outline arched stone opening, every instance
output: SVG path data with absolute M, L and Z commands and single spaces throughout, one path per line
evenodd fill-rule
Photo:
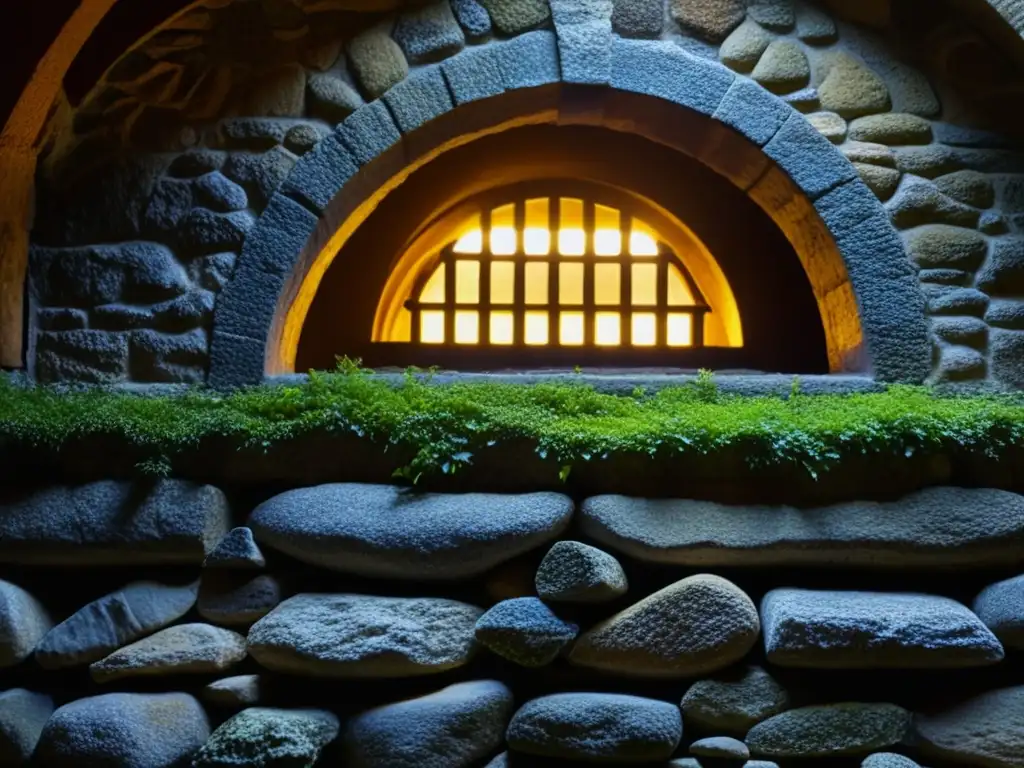
M 869 371 L 882 380 L 921 382 L 929 375 L 930 353 L 924 303 L 913 269 L 887 214 L 847 160 L 798 113 L 760 87 L 671 44 L 624 40 L 613 41 L 604 85 L 564 83 L 567 57 L 558 55 L 553 34 L 535 31 L 512 41 L 465 52 L 436 67 L 420 70 L 377 102 L 358 110 L 300 163 L 247 239 L 236 277 L 220 299 L 215 320 L 210 380 L 217 385 L 255 383 L 266 373 L 292 372 L 305 317 L 331 259 L 381 200 L 419 168 L 445 152 L 483 136 L 525 125 L 549 124 L 594 126 L 635 134 L 693 157 L 740 188 L 771 217 L 793 246 L 810 281 L 824 327 L 830 372 Z

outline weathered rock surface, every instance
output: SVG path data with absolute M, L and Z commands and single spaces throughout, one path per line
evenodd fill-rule
M 720 731 L 726 733 L 744 734 L 756 724 L 789 708 L 790 698 L 786 690 L 767 672 L 759 667 L 750 666 L 742 670 L 742 676 L 736 675 L 710 680 L 702 680 L 693 684 L 683 697 L 681 704 L 684 721 L 698 725 L 708 731 Z
M 796 20 L 795 8 L 792 0 L 748 0 L 748 17 L 772 31 L 783 32 L 789 31 L 794 27 Z
M 815 508 L 732 506 L 703 501 L 638 499 L 619 496 L 600 496 L 587 499 L 581 506 L 580 524 L 585 534 L 599 542 L 639 560 L 689 566 L 845 565 L 897 568 L 984 563 L 1012 563 L 1020 561 L 1020 543 L 1024 535 L 1024 497 L 998 490 L 934 487 L 891 502 L 855 502 Z M 951 302 L 941 299 L 949 314 L 976 314 L 953 311 Z M 944 292 L 975 291 L 935 285 Z M 979 293 L 981 315 L 989 300 Z M 933 298 L 933 312 L 941 297 Z
M 882 202 L 889 200 L 897 191 L 902 175 L 898 170 L 881 166 L 862 163 L 853 163 L 860 177 Z
M 948 174 L 935 179 L 935 184 L 942 193 L 962 203 L 981 209 L 987 209 L 993 206 L 995 202 L 995 193 L 993 183 L 988 175 L 976 171 L 966 170 Z
M 983 666 L 1001 661 L 1005 654 L 998 640 L 968 608 L 949 598 L 927 595 L 793 589 L 776 589 L 765 595 L 761 607 L 767 656 L 770 662 L 782 666 L 813 668 L 863 669 L 880 668 L 932 669 Z
M 773 36 L 753 20 L 747 19 L 729 35 L 720 48 L 719 57 L 724 64 L 740 72 L 751 72 L 757 64 L 773 40 Z
M 204 624 L 184 624 L 171 627 L 120 649 L 90 666 L 91 675 L 96 682 L 107 682 L 126 677 L 221 672 L 242 660 L 246 654 L 245 638 L 234 632 Z
M 103 481 L 75 487 L 53 486 L 37 492 L 13 497 L 9 494 L 0 502 L 0 562 L 18 564 L 65 565 L 174 563 L 199 564 L 228 531 L 229 509 L 224 493 L 211 486 L 202 486 L 180 480 L 159 480 L 150 487 L 117 481 Z
M 350 40 L 347 47 L 349 57 L 355 74 L 364 90 L 372 100 L 378 98 L 395 85 L 405 79 L 409 71 L 409 64 L 399 45 L 390 37 L 388 24 L 382 24 L 363 31 Z
M 771 43 L 755 67 L 751 75 L 754 80 L 772 92 L 782 94 L 798 90 L 809 83 L 811 74 L 809 61 L 801 46 L 793 41 L 780 40 Z
M 864 759 L 861 764 L 861 768 L 921 768 L 916 762 L 904 756 L 894 753 L 876 753 Z
M 18 766 L 27 765 L 37 744 L 44 726 L 54 711 L 54 705 L 50 696 L 21 689 L 13 689 L 0 693 L 0 766 Z
M 429 695 L 380 707 L 358 715 L 349 721 L 342 736 L 346 765 L 352 768 L 374 768 L 385 765 L 395 768 L 470 768 L 499 749 L 514 706 L 512 692 L 498 681 L 479 681 L 456 684 Z
M 228 708 L 238 708 L 254 706 L 260 703 L 262 699 L 262 682 L 260 676 L 256 674 L 234 676 L 215 681 L 204 687 L 202 694 L 204 700 L 213 705 Z
M 44 669 L 56 669 L 88 663 L 101 659 L 115 650 L 176 621 L 187 613 L 196 602 L 198 583 L 181 586 L 169 586 L 151 582 L 133 582 L 117 591 L 91 602 L 49 631 L 38 645 L 35 652 L 36 660 Z
M 283 595 L 282 585 L 274 576 L 263 574 L 253 577 L 231 573 L 207 572 L 203 577 L 199 590 L 197 605 L 199 615 L 212 623 L 229 626 L 248 625 L 265 616 L 281 602 Z
M 847 136 L 847 121 L 835 113 L 829 112 L 819 112 L 808 115 L 807 119 L 816 130 L 828 139 L 835 144 L 842 144 Z
M 699 757 L 723 759 L 728 760 L 747 760 L 750 756 L 749 748 L 741 741 L 730 737 L 719 736 L 701 739 L 690 745 L 690 753 Z
M 1020 768 L 1024 754 L 1024 685 L 984 693 L 944 712 L 929 715 L 917 714 L 914 719 L 914 735 L 925 757 L 990 768 Z
M 248 636 L 249 652 L 264 667 L 276 671 L 331 677 L 400 677 L 435 673 L 461 666 L 467 662 L 476 649 L 474 634 L 475 624 L 484 611 L 474 606 L 440 598 L 387 598 L 356 595 L 302 594 L 286 600 L 251 628 Z
M 585 693 L 562 693 L 535 699 L 522 706 L 512 719 L 506 737 L 511 750 L 528 754 L 573 760 L 600 761 L 645 761 L 668 760 L 682 739 L 682 722 L 678 708 L 666 702 L 624 695 Z
M 465 36 L 455 17 L 449 0 L 433 0 L 424 5 L 410 8 L 398 16 L 392 35 L 403 51 L 410 62 L 432 61 L 452 55 L 460 50 L 465 44 Z
M 487 10 L 496 29 L 506 35 L 517 35 L 544 24 L 550 19 L 550 9 L 547 0 L 480 0 L 481 5 Z
M 568 497 L 550 492 L 519 495 L 481 494 L 412 494 L 394 486 L 355 484 L 332 484 L 288 491 L 259 505 L 248 521 L 258 541 L 308 563 L 365 576 L 417 579 L 450 579 L 472 577 L 555 538 L 569 524 L 574 506 Z
M 757 640 L 760 628 L 756 608 L 748 596 L 731 582 L 716 576 L 704 574 L 686 578 L 659 591 L 594 627 L 581 636 L 570 652 L 570 660 L 578 665 L 631 676 L 663 678 L 680 678 L 708 673 L 727 666 L 745 656 Z
M 293 766 L 297 768 L 312 768 L 323 749 L 337 737 L 340 727 L 337 717 L 329 712 L 321 710 L 295 710 L 260 708 L 249 708 L 236 715 L 217 728 L 193 758 L 192 768 L 216 768 L 220 766 L 234 766 L 241 768 L 280 766 Z
M 984 623 L 1006 647 L 1024 651 L 1024 575 L 1014 578 L 995 583 L 986 588 L 978 595 L 973 604 L 973 610 Z
M 0 668 L 15 666 L 31 655 L 41 640 L 52 627 L 52 621 L 44 606 L 34 597 L 21 587 L 6 581 L 0 581 Z
M 310 76 L 307 86 L 311 113 L 331 124 L 340 123 L 350 114 L 363 105 L 363 99 L 351 85 L 340 77 L 332 73 L 317 73 Z
M 943 194 L 934 183 L 926 179 L 910 175 L 905 175 L 895 195 L 886 206 L 896 227 L 902 229 L 928 224 L 943 224 L 971 228 L 977 227 L 980 216 L 980 212 Z
M 180 693 L 150 694 L 127 693 L 113 693 L 78 700 L 59 708 L 44 726 L 34 759 L 41 768 L 81 768 L 85 766 L 109 766 L 113 768 L 165 768 L 183 764 L 188 757 L 203 745 L 210 735 L 210 727 L 205 713 L 194 697 Z
M 1024 293 L 1024 238 L 1003 238 L 994 239 L 990 257 L 977 275 L 976 287 L 990 295 L 1016 297 Z
M 246 527 L 236 527 L 227 533 L 206 558 L 204 562 L 204 568 L 229 569 L 259 569 L 265 567 L 266 563 L 264 556 L 255 542 L 251 530 Z
M 540 667 L 552 663 L 564 648 L 576 638 L 578 627 L 559 618 L 539 598 L 523 597 L 500 602 L 485 613 L 477 622 L 475 632 L 476 639 L 496 654 L 527 667 Z
M 979 349 L 983 349 L 986 345 L 988 333 L 988 324 L 977 317 L 935 317 L 932 322 L 932 331 L 937 337 L 953 344 L 961 344 Z
M 959 227 L 938 224 L 915 228 L 904 234 L 904 239 L 910 256 L 921 268 L 951 268 L 972 271 L 976 270 L 984 261 L 988 253 L 988 243 L 986 238 L 976 231 Z
M 824 80 L 818 88 L 822 108 L 839 114 L 845 118 L 850 119 L 888 110 L 891 104 L 889 92 L 884 80 L 863 62 L 847 53 L 839 53 Z
M 808 707 L 787 711 L 754 726 L 744 740 L 754 755 L 777 758 L 802 758 L 852 756 L 892 747 L 903 739 L 910 725 L 911 716 L 906 710 L 891 704 L 859 703 L 838 704 Z
M 545 556 L 538 567 L 535 579 L 536 592 L 543 600 L 588 603 L 596 603 L 608 601 L 624 595 L 628 589 L 627 577 L 618 561 L 612 556 L 594 547 L 576 541 L 560 541 L 555 543 Z
M 916 115 L 896 113 L 885 114 L 866 116 L 853 121 L 850 126 L 850 139 L 857 141 L 883 144 L 888 146 L 922 144 L 929 144 L 932 139 L 931 121 Z
M 705 40 L 715 43 L 722 42 L 744 19 L 746 13 L 745 0 L 669 0 L 669 7 L 672 17 L 680 26 L 693 32 Z
M 623 37 L 638 38 L 659 38 L 664 22 L 664 6 L 662 0 L 616 0 L 611 19 L 614 30 Z

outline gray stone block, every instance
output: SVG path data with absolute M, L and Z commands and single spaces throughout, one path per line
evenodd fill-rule
M 752 666 L 742 669 L 741 675 L 732 674 L 715 679 L 702 680 L 693 684 L 684 695 L 680 705 L 687 725 L 694 724 L 709 732 L 745 734 L 756 724 L 789 708 L 790 697 L 787 691 L 767 672 L 759 667 Z
M 901 743 L 909 730 L 911 719 L 910 713 L 894 704 L 850 702 L 800 708 L 781 713 L 753 727 L 744 739 L 753 754 L 764 757 L 783 758 L 829 758 L 865 755 L 876 750 L 891 748 Z
M 492 31 L 491 19 L 486 9 L 476 0 L 451 0 L 452 9 L 466 36 L 472 38 L 480 38 L 490 35 Z
M 556 35 L 547 29 L 528 32 L 510 40 L 500 43 L 497 52 L 502 74 L 502 79 L 506 90 L 536 87 L 559 82 L 562 77 Z
M 218 171 L 213 171 L 196 179 L 193 184 L 197 203 L 219 213 L 228 213 L 246 208 L 248 204 L 248 199 L 244 189 Z
M 335 125 L 341 122 L 364 104 L 363 99 L 352 85 L 335 73 L 316 73 L 310 76 L 307 87 L 311 114 Z
M 441 68 L 453 97 L 456 106 L 501 94 L 505 91 L 499 50 L 502 44 L 490 45 L 471 48 L 443 62 Z
M 243 186 L 249 194 L 254 209 L 262 210 L 273 195 L 285 181 L 295 166 L 298 159 L 294 154 L 282 146 L 276 146 L 261 154 L 243 153 L 233 153 L 224 166 L 223 173 Z
M 609 82 L 611 63 L 611 48 L 613 39 L 611 21 L 613 6 L 612 0 L 550 0 L 551 9 L 558 40 L 563 80 L 570 83 L 589 84 L 605 84 Z
M 984 623 L 999 639 L 1007 647 L 1017 650 L 1024 650 L 1024 576 L 1019 576 L 987 586 L 974 600 L 973 610 Z
M 546 23 L 550 17 L 550 8 L 547 0 L 480 0 L 481 4 L 487 9 L 495 27 L 500 33 L 510 36 L 515 36 Z
M 813 201 L 843 184 L 858 178 L 856 170 L 846 158 L 801 115 L 793 113 L 789 117 L 776 134 L 765 146 L 764 151 L 771 158 L 785 171 L 799 188 Z
M 465 38 L 462 29 L 456 20 L 449 0 L 431 0 L 424 5 L 413 7 L 399 14 L 392 32 L 392 36 L 402 49 L 408 61 L 415 63 L 438 60 L 453 55 L 465 46 Z
M 993 240 L 989 258 L 977 275 L 976 288 L 992 296 L 1016 297 L 1024 294 L 1024 238 L 998 238 Z
M 21 689 L 11 689 L 0 694 L 0 764 L 11 766 L 28 765 L 38 742 L 42 730 L 54 711 L 54 705 L 50 696 Z
M 347 118 L 338 126 L 337 134 L 341 141 L 349 150 L 360 166 L 367 164 L 399 142 L 401 135 L 389 110 L 380 99 L 358 109 Z
M 961 288 L 945 285 L 934 285 L 928 284 L 921 287 L 926 300 L 928 313 L 932 315 L 967 315 L 979 317 L 985 316 L 990 302 L 988 295 L 972 288 Z
M 205 686 L 202 693 L 204 700 L 210 704 L 219 707 L 235 709 L 259 704 L 263 697 L 263 682 L 261 676 L 256 674 L 234 676 L 215 681 Z
M 297 200 L 320 215 L 341 189 L 358 171 L 358 166 L 349 149 L 340 139 L 337 134 L 333 134 L 320 141 L 314 150 L 301 158 L 283 186 L 282 193 Z
M 263 382 L 265 367 L 266 341 L 215 330 L 212 335 L 210 369 L 208 382 L 212 387 L 226 388 L 257 384 Z
M 713 115 L 736 78 L 735 74 L 719 64 L 698 58 L 670 42 L 618 39 L 612 44 L 612 88 L 644 94 L 667 100 L 706 115 Z
M 240 258 L 239 271 L 256 269 L 279 275 L 289 275 L 299 255 L 318 223 L 317 216 L 292 199 L 276 193 L 247 240 Z
M 253 707 L 245 710 L 227 721 L 215 730 L 208 740 L 194 756 L 190 765 L 194 768 L 220 768 L 254 766 L 313 766 L 324 748 L 337 737 L 341 725 L 334 714 L 323 710 L 290 710 Z
M 790 116 L 794 114 L 792 107 L 757 84 L 745 78 L 736 78 L 713 114 L 715 119 L 733 128 L 757 145 L 762 147 L 772 139 Z
M 227 157 L 227 153 L 222 151 L 203 148 L 192 149 L 177 156 L 172 162 L 167 171 L 168 175 L 175 177 L 188 179 L 198 177 L 221 168 Z
M 241 661 L 246 655 L 245 637 L 237 633 L 200 622 L 172 626 L 114 651 L 104 658 L 91 664 L 89 668 L 92 679 L 99 684 L 127 678 L 188 674 L 203 674 L 220 673 Z
M 395 122 L 402 133 L 410 133 L 430 121 L 453 109 L 452 101 L 439 66 L 432 66 L 413 72 L 410 76 L 387 92 L 383 98 L 394 117 Z
M 219 299 L 214 321 L 214 340 L 210 348 L 216 348 L 216 334 L 226 334 L 260 340 L 264 344 L 276 312 L 277 302 L 286 280 L 284 275 L 260 270 L 242 265 Z
M 185 218 L 178 230 L 179 245 L 190 256 L 201 256 L 222 251 L 239 250 L 256 221 L 255 217 L 248 211 L 239 211 L 227 214 L 217 214 L 205 208 L 193 208 Z
M 962 381 L 985 378 L 987 363 L 985 356 L 977 350 L 963 346 L 942 345 L 938 367 L 935 378 L 939 381 L 946 382 Z
M 1024 332 L 994 328 L 990 333 L 991 373 L 999 382 L 1015 389 L 1024 388 Z
M 952 344 L 961 344 L 978 349 L 984 349 L 987 343 L 988 329 L 988 324 L 979 318 L 969 317 L 937 317 L 932 320 L 932 331 L 938 337 Z
M 665 15 L 664 0 L 615 0 L 612 21 L 614 30 L 623 37 L 656 39 L 660 37 L 663 28 Z
M 43 331 L 59 331 L 83 329 L 88 325 L 89 317 L 85 311 L 73 308 L 53 307 L 43 307 L 36 310 L 35 317 L 36 327 Z
M 525 667 L 541 667 L 552 663 L 558 656 L 578 635 L 578 626 L 560 619 L 540 599 L 533 597 L 521 597 L 502 601 L 490 608 L 477 622 L 475 632 L 476 639 L 496 654 Z
M 144 225 L 146 231 L 155 233 L 155 235 L 164 235 L 173 231 L 187 215 L 193 205 L 196 191 L 193 181 L 165 177 L 158 180 L 154 188 L 145 212 Z
M 938 187 L 932 181 L 906 174 L 901 182 L 894 197 L 886 205 L 894 225 L 901 229 L 927 224 L 944 224 L 974 229 L 979 223 L 980 211 L 957 201 L 940 192 Z
M 984 316 L 985 322 L 994 327 L 1017 330 L 1024 330 L 1024 301 L 1013 299 L 996 299 L 991 301 Z

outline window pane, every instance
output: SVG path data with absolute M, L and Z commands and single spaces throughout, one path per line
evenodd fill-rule
M 621 319 L 619 313 L 601 312 L 597 312 L 595 318 L 595 343 L 600 346 L 618 346 L 621 342 Z
M 549 263 L 526 263 L 525 268 L 525 304 L 548 304 L 549 280 Z
M 596 204 L 595 209 L 595 241 L 594 246 L 596 255 L 603 256 L 616 256 L 621 253 L 622 245 L 622 240 L 620 224 L 620 212 L 616 209 Z
M 528 255 L 546 255 L 550 252 L 551 238 L 549 223 L 549 201 L 547 197 L 526 200 L 525 208 L 524 252 Z
M 690 306 L 694 305 L 694 298 L 686 283 L 679 269 L 674 265 L 670 265 L 669 271 L 668 302 L 670 306 Z
M 658 266 L 652 263 L 635 263 L 631 265 L 632 274 L 631 294 L 631 303 L 636 306 L 656 306 L 657 300 Z
M 442 310 L 429 310 L 421 312 L 420 319 L 420 330 L 422 343 L 433 344 L 445 343 L 445 312 Z
M 561 345 L 568 346 L 578 346 L 584 344 L 584 314 L 581 312 L 564 312 L 560 314 L 559 340 Z
M 490 253 L 497 255 L 511 255 L 515 253 L 517 248 L 517 234 L 515 229 L 514 204 L 509 204 L 491 210 L 491 228 L 489 236 Z
M 456 303 L 474 304 L 479 303 L 480 262 L 458 260 L 456 264 Z
M 596 264 L 595 269 L 595 303 L 599 305 L 621 305 L 621 268 L 619 264 Z
M 630 255 L 641 257 L 648 256 L 654 256 L 658 254 L 658 247 L 655 232 L 641 220 L 634 218 L 632 221 L 632 230 L 630 238 Z
M 483 248 L 483 234 L 481 228 L 480 214 L 476 214 L 469 218 L 465 223 L 458 231 L 458 236 L 452 249 L 457 253 L 476 254 L 482 253 Z
M 513 262 L 501 261 L 490 263 L 491 274 L 490 301 L 495 304 L 512 304 L 514 300 L 515 270 Z
M 512 312 L 503 311 L 499 312 L 492 312 L 490 318 L 490 343 L 497 345 L 509 345 L 513 343 L 513 332 L 514 318 Z
M 580 263 L 561 263 L 559 267 L 559 303 L 566 305 L 582 305 L 584 297 L 584 265 Z
M 667 321 L 667 344 L 671 347 L 683 347 L 692 345 L 692 318 L 689 314 L 673 313 L 669 313 Z
M 561 198 L 561 219 L 559 229 L 559 254 L 567 256 L 580 256 L 586 251 L 586 239 L 583 227 L 583 200 L 568 198 Z
M 479 317 L 477 311 L 467 310 L 455 312 L 455 342 L 459 344 L 475 344 L 479 343 Z
M 544 312 L 531 311 L 525 313 L 525 331 L 524 335 L 525 343 L 529 345 L 545 345 L 549 343 L 548 328 L 548 313 Z
M 657 323 L 657 316 L 653 313 L 635 313 L 632 318 L 632 344 L 635 346 L 655 346 L 657 335 L 656 329 Z
M 422 303 L 440 304 L 444 302 L 445 298 L 445 282 L 446 264 L 441 264 L 434 272 L 428 280 L 421 293 L 419 299 Z

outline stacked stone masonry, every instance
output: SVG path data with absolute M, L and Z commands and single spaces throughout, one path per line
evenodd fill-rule
M 147 483 L 111 482 L 23 491 L 0 502 L 0 742 L 2 764 L 41 766 L 321 766 L 466 768 L 601 763 L 671 766 L 983 766 L 1021 768 L 1024 760 L 1024 497 L 1005 491 L 937 486 L 888 503 L 851 502 L 830 508 L 728 507 L 703 502 L 600 496 L 576 502 L 559 494 L 425 494 L 388 486 L 336 483 L 231 500 L 218 488 L 170 479 Z
M 785 100 L 840 149 L 901 230 L 931 317 L 933 381 L 990 382 L 1013 389 L 1024 385 L 1020 362 L 1024 333 L 1024 151 L 1007 135 L 975 128 L 977 107 L 951 86 L 965 58 L 976 54 L 979 40 L 936 9 L 927 68 L 914 68 L 879 33 L 853 22 L 878 24 L 847 3 L 812 4 L 798 0 L 620 0 L 578 4 L 538 0 L 440 0 L 388 15 L 354 17 L 321 0 L 207 2 L 173 19 L 116 62 L 55 136 L 43 164 L 30 270 L 34 371 L 38 379 L 101 382 L 202 382 L 208 374 L 214 313 L 221 292 L 230 284 L 244 241 L 277 192 L 284 192 L 319 214 L 327 202 L 301 174 L 324 163 L 299 164 L 305 154 L 329 155 L 335 139 L 362 164 L 381 149 L 345 145 L 346 126 L 376 120 L 380 109 L 405 132 L 438 113 L 407 114 L 410 93 L 427 94 L 432 82 L 445 102 L 461 99 L 459 73 L 479 61 L 480 50 L 551 28 L 559 39 L 558 80 L 606 84 L 615 38 L 663 40 L 705 60 L 718 61 Z M 549 82 L 529 73 L 540 66 L 539 52 L 527 45 L 512 58 L 522 84 Z M 356 168 L 335 164 L 320 188 L 332 193 Z M 230 330 L 257 353 L 261 340 Z M 251 301 L 273 305 L 273 297 L 253 296 Z M 991 96 L 972 82 L 971 95 Z

